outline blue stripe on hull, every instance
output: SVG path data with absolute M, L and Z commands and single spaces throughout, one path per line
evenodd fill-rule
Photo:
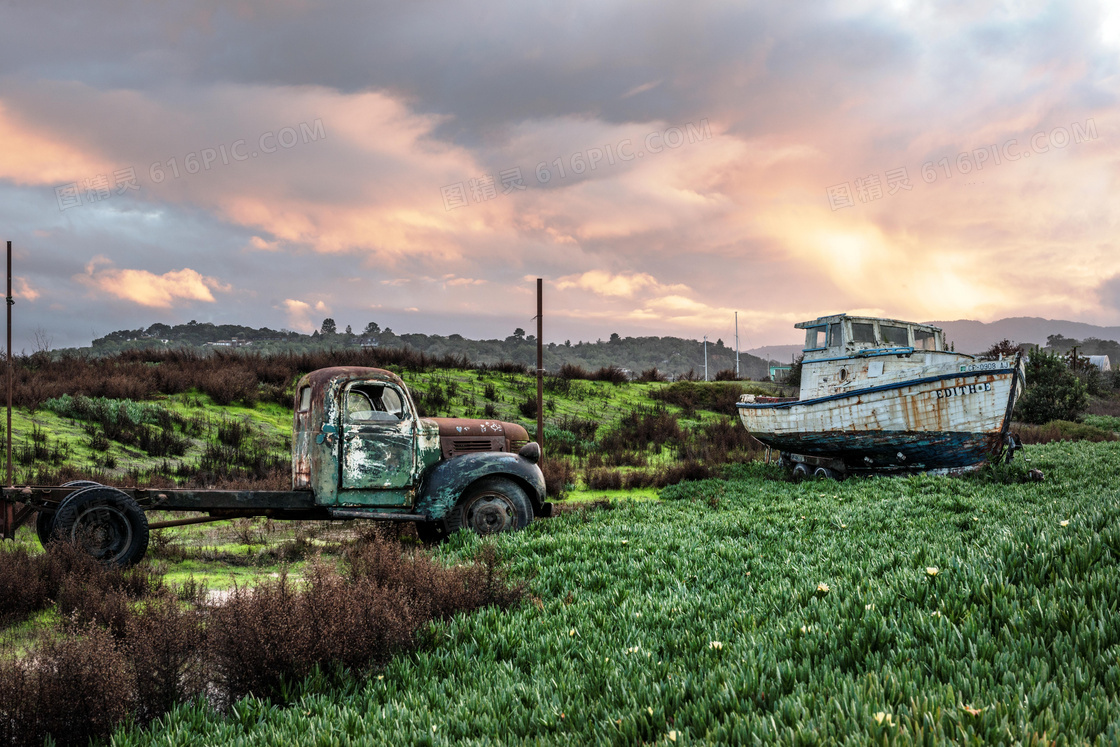
M 926 470 L 967 466 L 981 463 L 997 456 L 1001 447 L 999 434 L 951 432 L 866 431 L 849 432 L 833 432 L 774 434 L 752 433 L 760 442 L 784 452 L 842 460 L 852 470 L 915 469 Z
M 854 400 L 868 394 L 913 387 L 953 379 L 979 378 L 983 376 L 1012 374 L 1015 369 L 987 369 L 982 371 L 962 372 L 954 372 L 914 379 L 904 380 L 883 385 L 873 386 L 848 391 L 841 393 L 808 399 L 774 403 L 757 403 L 737 402 L 736 407 L 740 409 L 787 409 L 843 400 Z

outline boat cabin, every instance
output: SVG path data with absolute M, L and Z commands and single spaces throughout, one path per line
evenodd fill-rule
M 796 324 L 795 327 L 806 331 L 800 393 L 801 400 L 847 392 L 863 386 L 872 386 L 911 374 L 915 368 L 971 357 L 946 350 L 942 329 L 927 325 L 891 319 L 836 314 Z

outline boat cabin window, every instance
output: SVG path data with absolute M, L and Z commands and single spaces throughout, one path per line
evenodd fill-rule
M 906 327 L 881 324 L 880 329 L 884 345 L 894 347 L 909 347 L 908 331 Z
M 828 343 L 829 347 L 837 347 L 842 346 L 843 342 L 842 335 L 842 323 L 831 323 L 829 327 Z
M 874 327 L 874 323 L 856 322 L 852 322 L 852 327 L 853 341 L 857 343 L 875 343 Z
M 929 330 L 924 330 L 914 329 L 914 348 L 924 350 L 936 350 L 936 336 L 934 332 Z
M 806 333 L 805 350 L 817 350 L 825 347 L 825 338 L 826 327 L 819 327 L 807 328 Z

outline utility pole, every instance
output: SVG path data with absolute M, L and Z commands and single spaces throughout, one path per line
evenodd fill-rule
M 537 380 L 537 429 L 536 440 L 541 449 L 543 459 L 544 446 L 543 413 L 543 294 L 543 278 L 537 278 L 537 368 L 536 374 Z
M 735 315 L 735 336 L 736 356 L 735 369 L 736 379 L 740 378 L 739 348 L 739 337 L 737 320 L 738 314 L 736 310 Z
M 704 362 L 705 378 L 705 382 L 709 381 L 708 380 L 708 367 L 707 344 L 707 335 L 705 335 L 703 339 L 704 345 Z
M 12 330 L 12 306 L 14 302 L 12 295 L 12 242 L 7 240 L 7 293 L 6 297 L 7 313 L 7 418 L 6 441 L 7 482 L 9 488 L 13 487 L 12 440 L 12 397 L 13 387 L 12 350 L 11 334 Z M 5 539 L 11 539 L 14 532 L 15 523 L 14 504 L 8 500 L 4 502 L 0 519 L 2 534 Z

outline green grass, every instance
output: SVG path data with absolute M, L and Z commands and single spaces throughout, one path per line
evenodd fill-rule
M 16 408 L 13 414 L 13 438 L 18 456 L 20 445 L 28 442 L 35 427 L 47 435 L 48 446 L 57 446 L 62 459 L 52 462 L 40 461 L 33 465 L 16 464 L 17 482 L 28 482 L 30 469 L 71 467 L 105 474 L 107 481 L 135 485 L 138 477 L 171 477 L 179 464 L 196 465 L 206 446 L 217 441 L 217 424 L 222 421 L 237 421 L 249 427 L 253 442 L 281 461 L 290 458 L 292 410 L 274 402 L 262 401 L 250 408 L 239 404 L 219 406 L 208 396 L 196 390 L 180 394 L 160 395 L 140 403 L 120 399 L 133 414 L 163 410 L 188 421 L 199 419 L 210 424 L 200 432 L 183 433 L 179 425 L 173 429 L 189 443 L 183 456 L 150 456 L 137 446 L 109 440 L 107 451 L 95 450 L 81 420 L 60 415 L 44 405 L 32 413 Z M 545 391 L 546 431 L 556 438 L 572 438 L 571 434 L 556 427 L 561 418 L 577 418 L 600 423 L 595 437 L 602 437 L 632 411 L 662 408 L 680 417 L 681 426 L 687 431 L 728 416 L 702 409 L 687 411 L 649 396 L 670 384 L 633 382 L 622 384 L 576 380 L 559 385 L 567 391 Z M 523 418 L 518 405 L 537 391 L 534 376 L 465 370 L 443 370 L 426 373 L 400 372 L 413 393 L 430 393 L 437 387 L 447 395 L 447 404 L 439 409 L 440 416 L 485 418 L 485 406 L 492 405 L 497 419 L 520 423 L 535 435 L 535 419 Z M 667 466 L 676 460 L 674 448 L 663 448 L 645 455 L 649 467 Z M 751 391 L 776 390 L 774 384 L 743 382 Z M 703 382 L 688 385 L 703 390 Z M 486 398 L 488 387 L 494 399 Z
M 1116 432 L 1120 432 L 1120 417 L 1103 415 L 1087 415 L 1082 419 L 1085 424 L 1108 431 Z
M 762 466 L 740 467 L 735 480 L 685 484 L 664 490 L 661 501 L 618 501 L 606 509 L 574 511 L 497 540 L 515 574 L 528 580 L 535 599 L 512 611 L 463 615 L 431 631 L 424 651 L 395 659 L 377 676 L 334 691 L 311 682 L 289 708 L 246 700 L 224 719 L 197 704 L 181 707 L 150 732 L 119 732 L 113 744 L 486 744 L 791 743 L 1005 743 L 1057 739 L 1073 743 L 1120 741 L 1120 518 L 1115 510 L 1120 449 L 1115 443 L 1053 443 L 1024 450 L 1030 466 L 1045 470 L 1046 482 L 1006 484 L 940 477 L 878 478 L 794 484 L 768 479 Z M 480 540 L 458 534 L 438 550 L 447 563 L 464 561 Z

